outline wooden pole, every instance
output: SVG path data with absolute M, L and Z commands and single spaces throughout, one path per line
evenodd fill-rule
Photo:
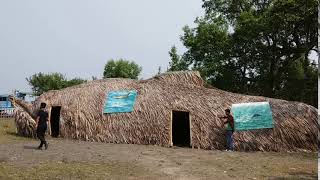
M 48 125 L 49 135 L 51 136 L 52 135 L 51 132 L 51 113 L 52 107 L 50 107 L 48 113 Z
M 170 131 L 169 133 L 170 139 L 169 137 L 170 141 L 169 144 L 172 148 L 173 144 L 172 135 L 172 124 L 173 112 L 171 109 L 170 116 L 170 122 L 169 120 L 170 124 L 170 129 L 169 127 Z
M 192 140 L 192 134 L 193 136 L 192 129 L 192 122 L 190 112 L 188 112 L 189 117 L 189 121 L 190 133 L 190 145 L 192 148 L 193 149 L 194 148 Z

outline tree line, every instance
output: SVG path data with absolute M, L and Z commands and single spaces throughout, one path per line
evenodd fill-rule
M 45 92 L 52 90 L 57 90 L 72 86 L 81 84 L 87 82 L 87 80 L 80 78 L 76 78 L 69 80 L 61 73 L 44 73 L 40 72 L 26 78 L 27 81 L 32 88 L 34 95 L 38 96 Z M 121 59 L 115 60 L 111 59 L 105 65 L 103 74 L 103 78 L 126 78 L 137 79 L 143 69 L 139 65 L 132 61 Z M 96 80 L 97 77 L 92 76 L 92 80 Z

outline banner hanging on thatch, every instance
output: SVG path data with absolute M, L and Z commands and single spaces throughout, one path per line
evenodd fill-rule
M 272 114 L 270 106 L 268 102 L 254 102 L 250 103 L 233 104 L 231 110 L 233 114 L 235 122 L 235 130 L 247 130 L 254 129 L 273 128 L 274 126 L 272 116 Z
M 107 94 L 104 109 L 104 113 L 115 113 L 132 112 L 135 103 L 137 92 L 136 90 L 129 90 L 131 91 L 126 90 L 122 90 L 120 91 L 111 91 Z

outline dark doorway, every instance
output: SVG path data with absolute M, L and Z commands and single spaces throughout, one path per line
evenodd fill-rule
M 174 146 L 190 147 L 190 125 L 189 112 L 177 111 L 172 111 L 172 141 Z
M 52 137 L 58 137 L 59 135 L 60 114 L 61 106 L 53 106 L 51 110 L 50 120 L 51 128 L 51 133 Z

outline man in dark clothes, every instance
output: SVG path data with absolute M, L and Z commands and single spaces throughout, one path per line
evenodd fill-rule
M 233 140 L 234 124 L 234 119 L 232 115 L 231 114 L 230 109 L 226 109 L 225 111 L 226 115 L 218 118 L 226 119 L 228 120 L 224 121 L 224 124 L 228 124 L 227 127 L 226 131 L 227 145 L 227 151 L 233 151 L 234 149 Z
M 45 133 L 47 129 L 48 113 L 44 110 L 46 106 L 46 104 L 45 103 L 41 103 L 40 107 L 40 111 L 39 109 L 36 120 L 36 130 L 37 136 L 40 140 L 41 142 L 38 148 L 38 149 L 42 149 L 42 146 L 45 145 L 45 149 L 49 148 L 48 147 L 48 144 L 45 139 Z

